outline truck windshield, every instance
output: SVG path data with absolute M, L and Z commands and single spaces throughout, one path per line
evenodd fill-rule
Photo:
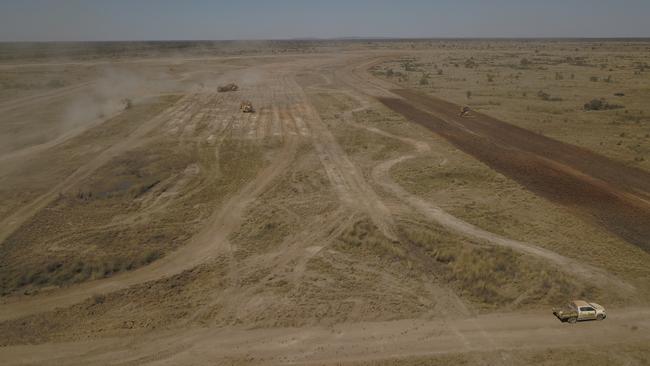
M 581 306 L 580 311 L 594 311 L 594 309 L 590 307 L 582 307 Z

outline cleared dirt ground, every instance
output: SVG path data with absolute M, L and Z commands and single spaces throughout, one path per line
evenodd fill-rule
M 0 49 L 0 143 L 0 360 L 9 365 L 248 364 L 509 364 L 648 364 L 650 333 L 650 178 L 645 161 L 648 106 L 634 102 L 650 96 L 639 80 L 648 80 L 638 63 L 650 46 L 643 42 L 351 41 L 189 45 L 180 52 L 173 43 L 87 49 L 73 44 L 44 49 L 47 59 L 15 45 Z M 589 111 L 561 107 L 547 116 L 548 133 L 531 127 L 519 105 L 507 103 L 507 97 L 538 88 L 549 93 L 542 103 L 575 103 L 541 78 L 552 66 L 571 70 L 600 64 L 605 55 L 622 62 L 606 85 L 625 90 L 629 110 Z M 566 325 L 553 318 L 550 308 L 575 298 L 585 298 L 605 305 L 610 313 L 606 321 Z M 624 136 L 633 131 L 638 148 L 608 150 L 613 125 L 599 123 L 606 113 L 616 121 L 635 116 Z M 582 73 L 564 71 L 552 83 L 571 80 L 577 100 L 587 93 Z M 505 84 L 501 54 L 518 61 Z M 469 118 L 457 116 L 464 97 L 476 109 Z M 218 93 L 217 86 L 232 82 L 239 84 L 237 92 Z M 240 113 L 239 102 L 251 99 L 256 113 Z M 477 83 L 476 92 L 464 95 L 467 79 Z M 478 82 L 485 67 L 492 81 Z M 581 58 L 562 58 L 575 48 Z M 499 97 L 499 105 L 476 102 Z M 561 135 L 551 126 L 569 125 Z

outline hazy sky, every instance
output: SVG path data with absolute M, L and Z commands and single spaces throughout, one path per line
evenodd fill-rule
M 416 0 L 391 1 L 387 0 L 232 0 L 226 1 L 184 0 L 0 0 L 0 41 L 108 40 L 236 39 L 323 38 L 356 36 L 375 37 L 650 37 L 650 0 Z

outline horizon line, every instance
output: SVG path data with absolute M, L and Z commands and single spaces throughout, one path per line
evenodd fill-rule
M 577 36 L 549 37 L 540 36 L 530 37 L 423 37 L 412 37 L 356 36 L 346 36 L 342 37 L 308 37 L 286 38 L 273 38 L 225 39 L 134 39 L 128 40 L 124 39 L 106 40 L 0 40 L 0 43 L 116 43 L 120 42 L 125 43 L 138 43 L 173 42 L 263 42 L 286 41 L 400 41 L 455 40 L 563 40 L 650 40 L 650 36 L 623 36 L 601 37 L 594 36 L 584 37 Z

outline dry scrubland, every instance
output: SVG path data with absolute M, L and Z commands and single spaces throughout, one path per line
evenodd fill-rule
M 646 41 L 373 41 L 80 44 L 0 45 L 0 300 L 0 357 L 12 364 L 141 364 L 164 362 L 175 364 L 485 364 L 643 364 L 648 362 L 650 258 L 646 242 L 631 241 L 574 206 L 542 195 L 456 146 L 443 134 L 433 133 L 384 101 L 399 98 L 396 88 L 414 90 L 461 105 L 545 136 L 590 150 L 644 173 L 650 170 L 650 120 L 647 60 L 650 46 Z M 611 308 L 611 320 L 568 327 L 551 318 L 550 307 L 581 296 Z M 424 117 L 462 125 L 455 112 L 428 113 Z M 642 217 L 650 192 L 639 189 L 621 195 L 639 198 Z M 254 102 L 255 114 L 241 114 L 238 103 L 246 98 Z M 218 93 L 217 86 L 232 82 L 239 84 L 237 92 Z M 575 339 L 595 340 L 567 347 Z M 569 165 L 557 175 L 573 173 Z
M 647 102 L 650 79 L 649 49 L 647 43 L 623 42 L 492 42 L 487 41 L 439 48 L 434 52 L 404 56 L 379 64 L 373 69 L 375 74 L 407 87 L 417 89 L 474 109 L 538 133 L 592 150 L 628 165 L 650 170 L 650 110 Z M 590 110 L 584 105 L 600 99 L 605 101 L 602 110 Z

